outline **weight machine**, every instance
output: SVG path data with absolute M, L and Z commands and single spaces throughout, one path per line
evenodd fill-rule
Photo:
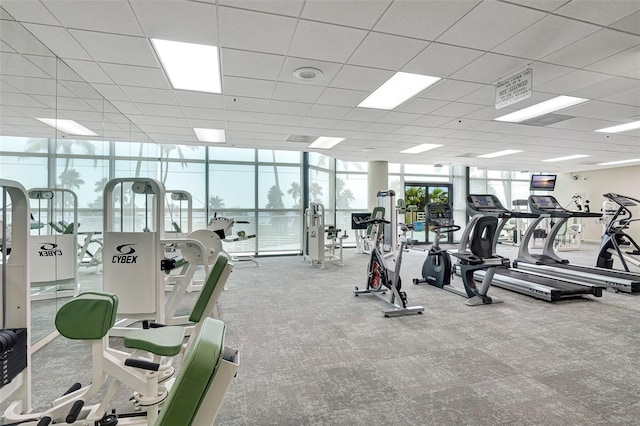
M 233 228 L 235 224 L 249 224 L 249 221 L 241 221 L 226 217 L 217 215 L 217 213 L 214 213 L 214 217 L 209 220 L 208 229 L 214 232 L 219 238 L 220 242 L 216 245 L 222 253 L 226 254 L 232 262 L 242 262 L 247 261 L 252 262 L 257 266 L 261 266 L 253 254 L 232 255 L 225 250 L 222 242 L 231 243 L 237 243 L 257 238 L 255 234 L 247 235 L 245 231 L 238 231 L 234 237 L 233 234 Z
M 338 266 L 343 266 L 343 240 L 348 237 L 346 233 L 340 234 L 341 230 L 332 225 L 325 225 L 325 210 L 322 204 L 312 202 L 304 212 L 303 253 L 304 259 L 311 261 L 311 265 L 320 265 L 321 269 L 325 267 L 325 262 L 335 262 Z

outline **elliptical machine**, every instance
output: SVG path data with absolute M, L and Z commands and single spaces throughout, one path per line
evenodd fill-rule
M 427 255 L 422 268 L 422 279 L 414 278 L 413 284 L 426 283 L 442 289 L 450 285 L 452 273 L 452 264 L 450 255 L 447 251 L 439 247 L 439 242 L 442 234 L 449 234 L 457 231 L 462 228 L 454 223 L 451 210 L 449 204 L 438 204 L 432 203 L 426 205 L 426 222 L 430 231 L 435 232 L 435 237 L 434 242 Z
M 597 267 L 609 269 L 613 269 L 614 260 L 613 255 L 617 256 L 622 266 L 626 272 L 638 273 L 629 269 L 629 263 L 640 268 L 640 247 L 632 237 L 628 235 L 625 231 L 630 225 L 631 222 L 640 220 L 640 219 L 632 219 L 632 212 L 630 208 L 640 204 L 640 200 L 634 198 L 613 193 L 607 193 L 602 195 L 619 206 L 609 221 L 602 239 L 596 265 Z M 622 246 L 627 246 L 628 250 L 623 251 Z

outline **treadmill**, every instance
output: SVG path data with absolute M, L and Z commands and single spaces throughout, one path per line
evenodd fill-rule
M 551 302 L 569 298 L 574 298 L 586 295 L 592 295 L 596 297 L 602 296 L 602 287 L 573 279 L 556 278 L 548 274 L 524 271 L 516 268 L 498 268 L 493 278 L 492 285 Z M 466 199 L 467 211 L 472 218 L 460 241 L 460 250 L 464 250 L 467 244 L 471 229 L 480 216 L 496 216 L 500 221 L 493 239 L 494 253 L 500 232 L 510 218 L 538 218 L 539 214 L 507 210 L 493 194 L 469 194 Z M 479 271 L 474 274 L 474 278 L 481 281 L 484 277 L 484 271 Z M 523 245 L 529 241 L 525 238 L 522 243 Z
M 519 249 L 518 258 L 512 263 L 519 269 L 549 274 L 560 277 L 579 280 L 601 286 L 628 293 L 635 293 L 640 292 L 640 274 L 603 268 L 570 264 L 567 259 L 560 258 L 554 250 L 553 246 L 555 238 L 563 224 L 570 218 L 601 218 L 601 213 L 578 211 L 571 211 L 563 208 L 553 196 L 531 195 L 528 200 L 531 211 L 540 215 L 539 219 L 533 222 L 526 232 Z M 542 254 L 531 254 L 528 247 L 534 231 L 539 222 L 546 217 L 558 219 L 545 239 Z

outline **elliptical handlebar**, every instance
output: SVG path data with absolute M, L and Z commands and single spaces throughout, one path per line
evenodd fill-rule
M 608 231 L 614 228 L 623 229 L 627 228 L 631 222 L 639 220 L 640 219 L 632 219 L 633 215 L 629 207 L 638 205 L 636 203 L 640 204 L 640 200 L 627 196 L 614 193 L 606 193 L 602 195 L 609 200 L 615 203 L 619 206 L 616 212 L 607 227 Z
M 390 224 L 391 222 L 386 220 L 383 218 L 369 218 L 371 217 L 359 220 L 355 218 L 353 219 L 354 223 L 359 225 L 378 224 L 384 223 L 386 224 Z
M 434 226 L 429 226 L 429 227 L 432 232 L 445 233 L 450 233 L 458 231 L 462 228 L 458 225 L 432 225 Z

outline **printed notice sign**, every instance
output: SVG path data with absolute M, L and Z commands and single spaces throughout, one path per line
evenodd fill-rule
M 528 98 L 531 96 L 532 88 L 532 69 L 529 68 L 522 72 L 512 76 L 498 83 L 496 87 L 496 97 L 495 108 L 500 109 L 507 106 Z

